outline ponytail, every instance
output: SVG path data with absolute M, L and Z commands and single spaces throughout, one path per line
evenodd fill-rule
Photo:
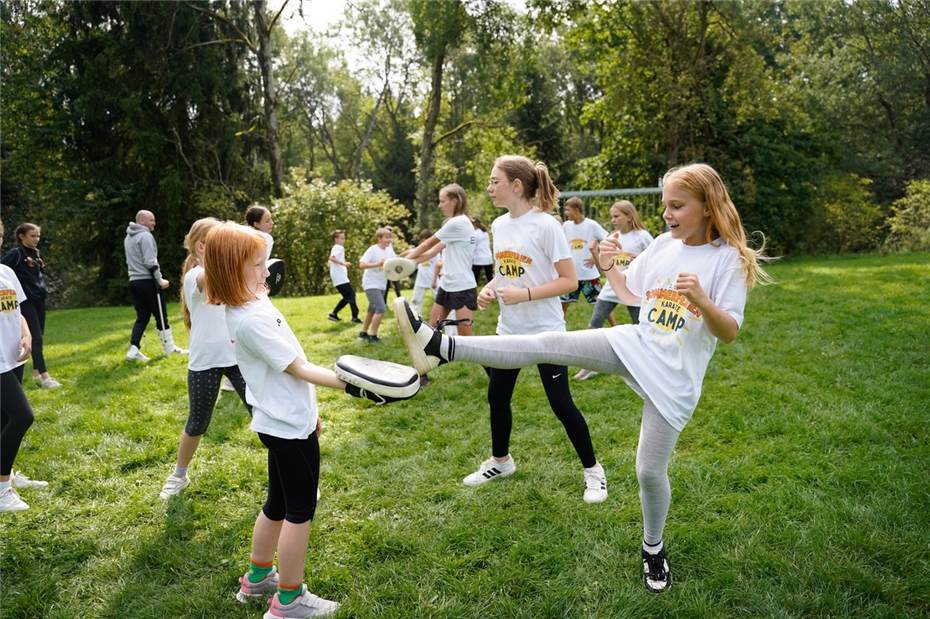
M 548 213 L 554 210 L 560 192 L 550 178 L 547 166 L 542 161 L 537 161 L 534 166 L 536 173 L 538 206 L 541 211 Z

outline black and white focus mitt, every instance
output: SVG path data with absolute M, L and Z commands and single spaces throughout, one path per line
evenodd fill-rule
M 420 385 L 419 375 L 415 369 L 409 366 L 353 355 L 342 355 L 335 361 L 334 370 L 338 378 L 347 383 L 345 392 L 353 397 L 366 398 L 380 405 L 413 397 L 419 389 Z

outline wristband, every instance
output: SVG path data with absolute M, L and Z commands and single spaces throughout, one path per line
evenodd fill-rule
M 610 267 L 605 269 L 602 268 L 602 269 L 605 273 L 612 269 L 614 267 L 614 263 L 612 260 Z
M 532 301 L 532 297 L 530 289 L 531 288 L 527 288 L 528 296 L 528 302 L 531 301 Z

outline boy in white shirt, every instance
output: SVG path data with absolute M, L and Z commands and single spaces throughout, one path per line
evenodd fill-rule
M 395 256 L 392 244 L 393 235 L 390 229 L 385 227 L 376 230 L 376 243 L 368 248 L 361 258 L 359 264 L 360 268 L 364 270 L 362 285 L 368 300 L 368 307 L 359 338 L 371 344 L 376 344 L 382 342 L 377 335 L 383 315 L 386 310 L 384 291 L 387 285 L 387 280 L 383 272 L 383 265 L 387 259 Z
M 350 306 L 352 316 L 351 323 L 362 323 L 358 316 L 359 311 L 356 301 L 356 294 L 351 284 L 346 270 L 350 265 L 345 258 L 345 230 L 335 230 L 332 234 L 333 243 L 328 260 L 330 277 L 333 285 L 342 296 L 340 300 L 328 316 L 329 320 L 336 322 L 340 321 L 338 314 L 346 305 Z

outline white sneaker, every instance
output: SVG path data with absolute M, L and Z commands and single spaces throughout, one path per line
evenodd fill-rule
M 336 613 L 341 606 L 336 602 L 321 598 L 311 593 L 306 589 L 306 585 L 302 585 L 302 593 L 292 603 L 285 605 L 280 603 L 277 593 L 272 597 L 269 610 L 263 615 L 263 619 L 306 619 L 312 617 L 319 617 L 330 616 Z
M 399 331 L 403 341 L 411 357 L 412 363 L 420 375 L 424 375 L 447 361 L 441 357 L 440 350 L 443 336 L 413 312 L 405 298 L 399 297 L 394 300 L 393 307 Z
M 482 462 L 478 470 L 463 479 L 463 484 L 467 486 L 478 486 L 496 479 L 513 475 L 516 469 L 514 458 L 510 457 L 506 462 L 499 462 L 493 457 L 483 462 Z
M 591 370 L 585 369 L 581 369 L 573 378 L 576 380 L 586 380 L 598 374 L 598 372 Z
M 29 509 L 29 506 L 23 501 L 12 487 L 0 492 L 0 512 L 12 512 L 21 511 Z
M 142 353 L 138 347 L 134 345 L 131 345 L 128 350 L 125 356 L 126 360 L 136 360 L 145 362 L 150 361 L 148 357 Z
M 220 387 L 222 391 L 235 391 L 235 388 L 227 376 L 223 376 Z
M 10 479 L 12 487 L 17 488 L 44 488 L 48 486 L 48 481 L 33 480 L 20 472 L 15 470 L 11 471 L 11 479 Z
M 184 489 L 190 485 L 190 478 L 186 476 L 184 477 L 178 477 L 173 474 L 167 478 L 163 487 L 159 495 L 161 499 L 166 500 L 173 496 L 179 495 Z
M 599 503 L 605 501 L 608 496 L 606 477 L 602 464 L 598 463 L 589 469 L 584 469 L 584 478 L 585 488 L 583 496 L 584 503 Z
M 39 378 L 37 381 L 40 387 L 44 389 L 53 389 L 62 387 L 61 383 L 52 377 L 49 377 L 44 379 Z

